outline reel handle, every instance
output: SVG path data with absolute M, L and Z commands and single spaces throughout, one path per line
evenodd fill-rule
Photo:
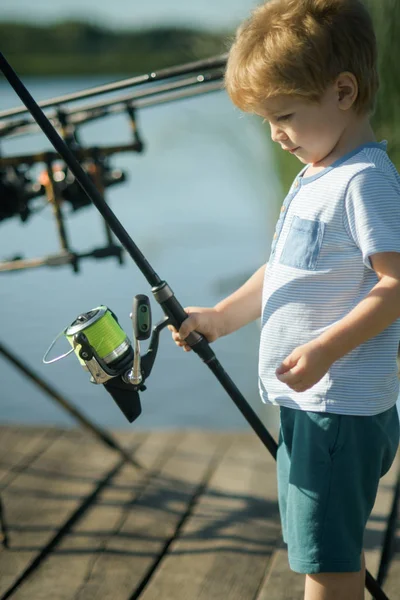
M 136 386 L 141 384 L 143 379 L 141 368 L 140 341 L 148 339 L 150 337 L 151 329 L 151 310 L 149 298 L 145 295 L 139 294 L 133 298 L 133 308 L 130 316 L 132 320 L 134 339 L 134 358 L 131 370 L 125 374 L 124 379 L 127 383 Z
M 139 341 L 147 340 L 150 337 L 152 324 L 150 300 L 146 295 L 139 294 L 134 297 L 133 302 L 132 320 L 135 339 Z

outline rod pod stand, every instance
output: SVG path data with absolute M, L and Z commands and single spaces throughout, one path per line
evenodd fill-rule
M 182 306 L 178 301 L 166 281 L 161 280 L 110 208 L 104 200 L 93 183 L 31 95 L 2 53 L 0 51 L 0 69 L 12 87 L 41 129 L 68 166 L 87 195 L 102 215 L 112 230 L 152 287 L 152 293 L 171 323 L 178 329 L 187 316 Z M 277 454 L 277 443 L 248 403 L 222 366 L 205 338 L 196 332 L 192 332 L 186 341 L 193 350 L 211 370 L 259 438 L 275 459 Z M 366 587 L 375 600 L 389 600 L 372 575 L 367 570 L 366 575 Z

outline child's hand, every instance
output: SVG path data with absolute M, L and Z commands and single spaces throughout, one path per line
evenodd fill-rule
M 184 341 L 191 332 L 195 330 L 206 338 L 208 342 L 212 342 L 223 335 L 223 321 L 222 314 L 213 308 L 189 307 L 184 309 L 188 316 L 182 324 L 178 333 L 175 327 L 169 324 L 168 328 L 172 333 L 172 337 L 176 344 L 187 352 L 191 350 L 190 346 Z
M 297 392 L 302 392 L 307 390 L 314 386 L 328 371 L 333 361 L 328 355 L 323 346 L 316 340 L 295 348 L 290 355 L 286 357 L 276 371 L 277 378 L 288 385 L 292 389 Z

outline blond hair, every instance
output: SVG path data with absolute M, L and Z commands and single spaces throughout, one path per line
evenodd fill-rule
M 314 101 L 319 101 L 329 85 L 343 72 L 351 72 L 356 77 L 359 90 L 353 107 L 360 114 L 373 111 L 379 84 L 376 39 L 371 18 L 362 0 L 271 0 L 254 10 L 250 18 L 240 26 L 229 54 L 225 78 L 226 89 L 235 105 L 247 112 L 257 112 L 264 100 L 281 94 L 301 97 Z

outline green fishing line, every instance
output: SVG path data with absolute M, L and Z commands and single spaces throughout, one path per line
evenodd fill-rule
M 110 356 L 124 343 L 127 338 L 126 334 L 119 325 L 109 309 L 103 305 L 87 313 L 87 317 L 94 315 L 85 322 L 79 322 L 79 317 L 66 331 L 66 338 L 74 349 L 75 354 L 82 365 L 85 364 L 79 355 L 81 346 L 74 343 L 74 335 L 79 331 L 85 335 L 89 343 L 95 350 L 99 357 L 108 362 L 115 360 L 115 356 Z

